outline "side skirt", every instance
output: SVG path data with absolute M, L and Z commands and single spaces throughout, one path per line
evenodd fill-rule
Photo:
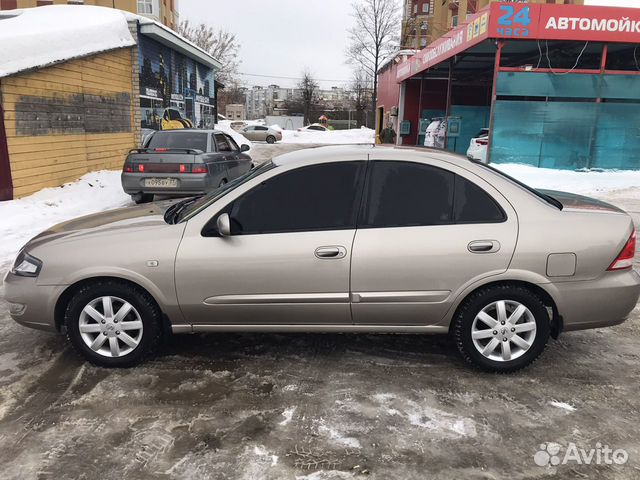
M 447 334 L 449 330 L 448 326 L 436 325 L 427 326 L 407 325 L 355 325 L 351 324 L 339 325 L 239 325 L 173 325 L 172 330 L 174 334 L 184 333 L 225 332 L 261 332 L 265 333 L 278 332 L 301 333 L 404 333 L 427 334 Z

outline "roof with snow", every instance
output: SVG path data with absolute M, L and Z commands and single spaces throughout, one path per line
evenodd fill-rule
M 0 12 L 0 78 L 28 70 L 42 67 L 118 48 L 130 47 L 136 44 L 136 40 L 129 31 L 128 22 L 138 22 L 140 26 L 140 33 L 168 46 L 212 68 L 220 68 L 220 63 L 205 51 L 167 27 L 148 18 L 106 7 L 78 5 L 51 5 L 42 7 L 4 11 Z

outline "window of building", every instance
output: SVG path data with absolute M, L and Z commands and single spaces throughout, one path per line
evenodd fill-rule
M 153 0 L 139 0 L 137 1 L 138 13 L 141 14 L 145 14 L 150 15 L 154 13 L 153 8 Z
M 82 5 L 84 4 L 84 0 L 69 0 L 66 2 L 70 5 Z
M 258 234 L 303 231 L 348 229 L 355 228 L 356 219 L 365 162 L 337 162 L 327 164 L 315 165 L 284 173 L 265 181 L 235 201 L 230 209 L 233 234 Z M 332 187 L 327 190 L 327 184 Z
M 427 14 L 429 14 L 430 10 L 430 4 L 428 3 L 424 3 L 422 6 L 422 13 Z
M 51 5 L 53 4 L 53 0 L 37 0 L 36 5 L 37 6 L 44 6 Z

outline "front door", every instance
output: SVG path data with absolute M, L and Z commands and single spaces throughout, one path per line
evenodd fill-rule
M 211 215 L 211 219 L 205 229 L 190 220 L 177 255 L 175 275 L 179 304 L 188 322 L 197 325 L 233 325 L 348 324 L 352 322 L 349 299 L 349 277 L 357 210 L 361 198 L 365 161 L 343 161 L 286 170 L 285 166 L 272 169 L 276 174 L 264 180 Z M 212 227 L 221 213 L 228 213 L 231 220 L 231 235 L 223 238 Z
M 500 273 L 507 269 L 515 247 L 518 227 L 515 212 L 493 187 L 468 171 L 442 162 L 443 168 L 419 163 L 396 161 L 373 161 L 370 166 L 369 184 L 365 189 L 365 205 L 355 238 L 352 265 L 352 310 L 355 324 L 416 325 L 435 325 L 442 319 L 461 290 L 479 279 Z

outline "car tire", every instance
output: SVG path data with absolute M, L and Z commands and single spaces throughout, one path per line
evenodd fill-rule
M 476 291 L 463 301 L 453 320 L 451 330 L 458 348 L 465 361 L 487 372 L 507 373 L 514 372 L 526 367 L 535 361 L 545 349 L 550 333 L 550 321 L 546 306 L 537 294 L 524 287 L 515 285 L 495 285 Z
M 151 194 L 140 193 L 138 194 L 131 195 L 132 200 L 137 204 L 143 204 L 152 202 L 154 198 L 154 196 L 155 195 Z
M 227 184 L 227 179 L 222 179 L 219 184 L 218 188 L 220 188 Z
M 113 280 L 104 280 L 89 284 L 79 289 L 73 296 L 67 306 L 64 319 L 66 327 L 67 338 L 78 353 L 88 361 L 98 366 L 112 368 L 133 366 L 139 363 L 153 352 L 159 343 L 162 335 L 161 320 L 162 316 L 159 308 L 153 298 L 145 291 L 130 284 Z M 111 306 L 111 314 L 106 314 L 105 297 Z
M 276 138 L 274 136 L 270 135 L 266 138 L 266 142 L 269 144 L 272 144 L 276 143 Z

